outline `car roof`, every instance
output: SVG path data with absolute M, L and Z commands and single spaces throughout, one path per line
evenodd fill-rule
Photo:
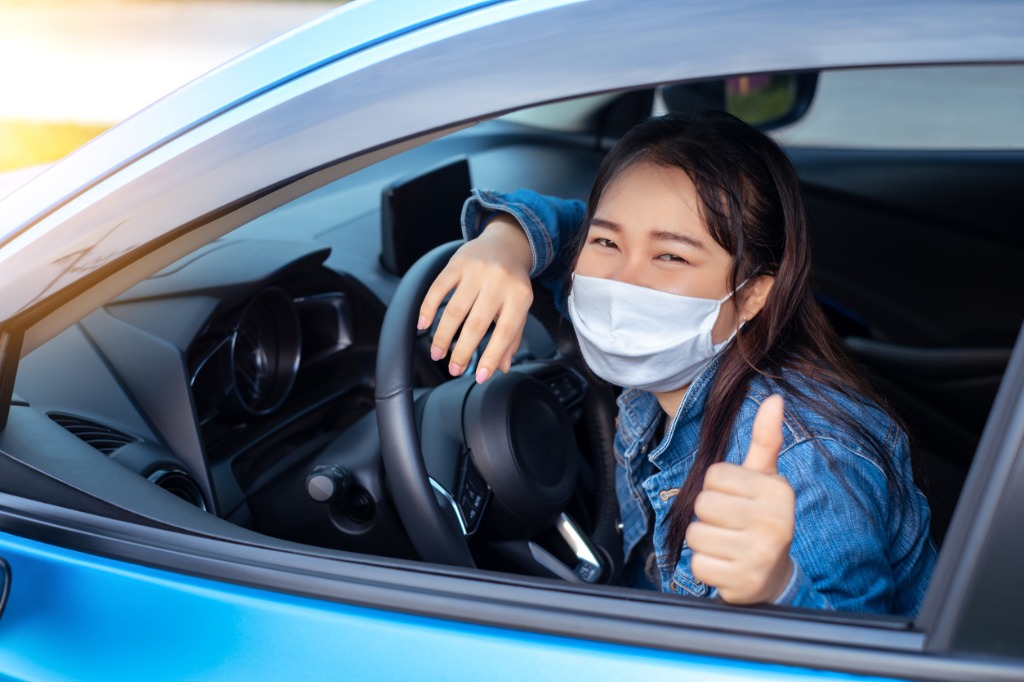
M 751 3 L 739 0 L 716 2 L 568 0 L 436 2 L 355 2 L 247 54 L 178 91 L 115 128 L 0 201 L 0 224 L 5 234 L 0 251 L 0 324 L 18 317 L 17 326 L 30 326 L 77 296 L 83 285 L 107 279 L 129 261 L 137 266 L 102 295 L 120 290 L 186 251 L 283 202 L 395 150 L 395 141 L 411 141 L 526 105 L 659 83 L 738 73 L 895 64 L 1024 61 L 1024 5 L 993 0 L 928 0 L 867 4 L 857 1 Z M 172 243 L 179 244 L 146 262 L 142 254 Z

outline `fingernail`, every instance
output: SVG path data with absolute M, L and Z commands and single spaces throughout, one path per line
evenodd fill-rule
M 434 361 L 438 361 L 444 356 L 444 352 L 440 348 L 436 346 L 432 346 L 430 352 L 431 359 Z
M 480 368 L 476 373 L 475 377 L 477 383 L 482 383 L 486 381 L 489 376 L 489 371 L 485 368 Z
M 454 363 L 449 363 L 449 373 L 453 376 L 457 376 L 461 374 L 463 370 L 462 367 Z
M 421 315 L 418 319 L 417 324 L 417 329 L 420 330 L 426 329 L 428 326 L 428 321 L 426 317 Z

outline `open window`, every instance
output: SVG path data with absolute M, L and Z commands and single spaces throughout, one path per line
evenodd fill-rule
M 22 360 L 15 392 L 62 427 L 164 489 L 245 528 L 310 545 L 407 558 L 415 557 L 398 523 L 370 443 L 374 357 L 382 314 L 395 285 L 395 258 L 411 262 L 410 254 L 395 255 L 395 246 L 438 230 L 453 236 L 459 202 L 446 200 L 472 185 L 510 189 L 529 186 L 545 193 L 584 198 L 608 135 L 655 109 L 685 110 L 717 103 L 773 129 L 799 169 L 812 221 L 819 297 L 853 354 L 909 423 L 923 460 L 922 483 L 932 500 L 935 539 L 942 540 L 1024 315 L 1024 285 L 1014 274 L 1024 258 L 1009 201 L 1024 158 L 1018 131 L 1009 125 L 998 148 L 991 128 L 1016 102 L 1021 69 L 1011 66 L 745 76 L 588 98 L 522 111 L 400 154 L 307 194 L 185 257 L 112 301 Z M 869 145 L 860 113 L 838 118 L 849 98 L 880 103 L 873 129 L 935 128 L 935 142 L 888 147 L 885 132 Z M 581 395 L 571 403 L 583 452 L 610 434 L 610 407 L 582 401 L 587 382 L 569 377 Z M 557 354 L 560 320 L 546 309 L 518 359 L 543 361 Z M 576 513 L 593 532 L 593 500 L 607 471 L 591 455 L 581 473 Z M 892 92 L 964 103 L 963 122 L 933 101 L 898 104 Z M 422 361 L 416 374 L 427 387 L 444 383 L 441 367 Z M 351 465 L 321 455 L 326 450 L 348 452 L 364 449 Z M 968 116 L 987 116 L 986 145 L 970 137 L 980 124 Z M 900 89 L 901 78 L 918 83 L 923 72 L 931 88 Z M 588 434 L 582 424 L 584 408 L 602 425 Z M 960 143 L 938 148 L 959 126 L 966 131 Z M 992 102 L 967 99 L 962 91 L 991 96 Z M 329 489 L 320 500 L 309 492 L 316 483 Z M 182 412 L 194 414 L 194 425 L 180 421 Z M 439 241 L 427 238 L 416 253 Z
M 430 170 L 464 158 L 472 184 L 505 189 L 527 186 L 551 194 L 583 199 L 608 141 L 639 115 L 686 106 L 694 91 L 737 105 L 736 96 L 763 87 L 764 102 L 745 111 L 757 122 L 773 126 L 801 176 L 812 223 L 819 297 L 852 352 L 908 422 L 920 446 L 937 539 L 946 531 L 1024 318 L 1024 280 L 1017 276 L 1024 254 L 1011 203 L 1024 162 L 1021 140 L 892 146 L 892 136 L 865 143 L 859 113 L 844 123 L 827 114 L 831 98 L 878 102 L 882 122 L 917 129 L 946 105 L 895 109 L 890 69 L 794 76 L 749 76 L 594 96 L 507 115 L 437 139 L 351 173 L 338 166 L 330 183 L 313 180 L 274 210 L 254 209 L 235 230 L 194 250 L 105 304 L 23 358 L 17 377 L 14 423 L 2 444 L 30 468 L 49 470 L 47 483 L 8 491 L 47 501 L 57 488 L 70 508 L 173 531 L 182 529 L 289 556 L 317 575 L 317 596 L 356 600 L 348 586 L 331 583 L 333 569 L 349 577 L 368 565 L 390 579 L 428 583 L 452 600 L 451 615 L 483 623 L 473 604 L 490 593 L 510 602 L 557 611 L 547 631 L 570 632 L 574 615 L 586 614 L 585 636 L 614 639 L 601 615 L 614 612 L 630 622 L 622 641 L 672 648 L 677 626 L 693 637 L 717 630 L 751 636 L 766 630 L 804 642 L 844 646 L 849 640 L 906 652 L 920 647 L 921 634 L 908 619 L 742 609 L 597 585 L 524 578 L 499 558 L 483 563 L 484 572 L 421 564 L 396 514 L 374 445 L 373 372 L 383 315 L 397 284 L 394 268 L 382 263 L 381 196 Z M 614 415 L 607 396 L 568 371 L 547 376 L 537 375 L 563 392 L 583 458 L 571 514 L 586 535 L 608 528 L 599 503 L 608 475 L 598 444 L 608 440 Z M 541 301 L 519 364 L 540 364 L 557 357 L 565 342 L 558 317 Z M 986 70 L 994 103 L 970 107 L 971 113 L 1020 110 L 1019 66 Z M 975 88 L 980 72 L 961 67 L 934 70 L 949 102 L 966 101 L 958 87 Z M 443 386 L 447 378 L 419 347 L 415 368 L 419 388 Z M 555 564 L 575 570 L 572 544 L 565 535 L 544 540 Z M 56 463 L 42 446 L 51 442 L 76 464 Z M 989 128 L 991 123 L 943 122 L 941 128 Z M 78 476 L 70 487 L 55 483 L 65 474 Z M 451 474 L 465 483 L 472 475 L 461 469 Z

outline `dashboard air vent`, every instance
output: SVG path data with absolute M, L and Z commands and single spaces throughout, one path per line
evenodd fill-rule
M 90 420 L 75 416 L 61 413 L 49 413 L 50 419 L 77 437 L 105 454 L 110 455 L 122 447 L 133 442 L 138 442 L 135 438 L 111 428 Z
M 200 488 L 196 482 L 186 472 L 175 469 L 161 469 L 151 474 L 148 478 L 157 485 L 162 488 L 195 506 L 205 511 L 207 507 Z

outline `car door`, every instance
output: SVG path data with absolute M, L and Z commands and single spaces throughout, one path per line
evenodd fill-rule
M 609 587 L 597 588 L 313 548 L 256 536 L 153 495 L 134 508 L 119 504 L 126 491 L 147 484 L 117 473 L 101 481 L 81 470 L 98 456 L 39 422 L 43 417 L 11 395 L 17 358 L 141 278 L 210 240 L 326 183 L 478 117 L 570 96 L 742 72 L 894 62 L 1024 60 L 1013 5 L 948 2 L 940 13 L 925 2 L 891 6 L 722 3 L 713 8 L 681 3 L 598 3 L 505 3 L 436 17 L 408 30 L 335 51 L 318 42 L 288 73 L 223 102 L 199 99 L 197 116 L 162 127 L 160 107 L 0 205 L 9 234 L 2 251 L 3 395 L 7 415 L 0 446 L 6 457 L 0 551 L 8 563 L 7 607 L 0 621 L 3 673 L 28 678 L 247 676 L 342 676 L 456 678 L 483 675 L 498 679 L 688 673 L 699 679 L 802 679 L 815 676 L 922 679 L 1015 679 L 1024 656 L 1015 574 L 1024 546 L 1011 530 L 1020 510 L 1024 347 L 1018 342 L 987 422 L 924 609 L 918 619 L 735 608 Z M 365 3 L 354 9 L 386 25 L 385 11 Z M 535 37 L 547 34 L 561 27 L 547 50 L 536 50 Z M 168 102 L 166 109 L 209 87 L 208 81 Z M 316 35 L 332 36 L 326 21 Z M 236 69 L 257 78 L 251 65 Z

